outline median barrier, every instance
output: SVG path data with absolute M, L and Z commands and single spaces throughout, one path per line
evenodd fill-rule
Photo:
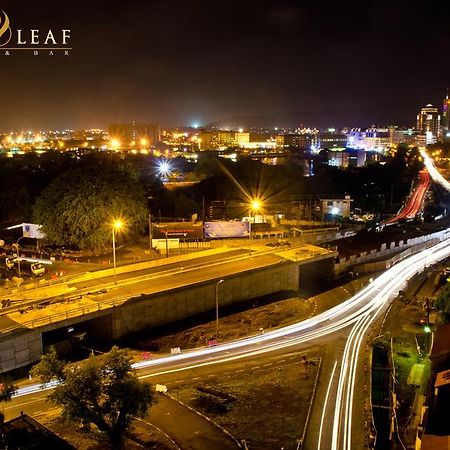
M 372 250 L 369 252 L 363 252 L 358 255 L 351 255 L 346 258 L 342 258 L 335 265 L 335 276 L 339 276 L 351 269 L 355 268 L 361 264 L 373 263 L 374 271 L 383 270 L 392 266 L 397 261 L 414 252 L 430 246 L 439 241 L 447 238 L 450 234 L 450 229 L 443 230 L 423 236 L 412 238 L 406 241 L 400 239 L 399 245 L 395 246 L 395 242 L 391 242 L 389 246 L 385 243 L 381 245 L 379 249 Z M 388 259 L 386 258 L 394 253 L 401 256 Z M 408 248 L 412 249 L 410 253 L 403 253 L 402 250 Z M 387 257 L 382 261 L 370 261 L 372 260 L 384 258 L 382 257 Z M 366 272 L 370 270 L 367 268 Z

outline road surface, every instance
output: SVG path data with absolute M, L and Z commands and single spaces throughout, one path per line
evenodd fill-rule
M 357 375 L 361 369 L 360 364 L 361 350 L 365 339 L 371 327 L 381 316 L 393 299 L 409 279 L 429 266 L 450 256 L 450 238 L 430 248 L 406 258 L 385 272 L 355 295 L 346 301 L 310 319 L 264 334 L 228 343 L 212 348 L 204 348 L 133 364 L 141 378 L 160 383 L 169 382 L 213 372 L 218 368 L 246 360 L 253 361 L 266 357 L 270 353 L 277 355 L 284 354 L 327 341 L 330 337 L 337 342 L 335 359 L 328 368 L 327 401 L 321 404 L 315 403 L 320 407 L 326 406 L 317 426 L 308 427 L 306 449 L 329 450 L 362 448 L 360 422 L 363 405 L 358 384 L 360 379 Z M 8 415 L 12 409 L 22 408 L 26 413 L 28 405 L 40 404 L 45 396 L 38 385 L 31 385 L 20 389 L 17 395 L 5 409 Z
M 406 203 L 397 215 L 397 216 L 387 221 L 386 224 L 392 224 L 399 221 L 403 219 L 412 219 L 416 217 L 418 213 L 422 210 L 425 196 L 430 184 L 430 175 L 427 170 L 423 170 L 419 172 L 419 181 L 417 186 L 413 192 L 409 197 Z

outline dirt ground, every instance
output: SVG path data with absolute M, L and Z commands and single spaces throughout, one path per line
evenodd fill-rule
M 200 411 L 224 427 L 238 439 L 245 440 L 251 449 L 277 450 L 281 449 L 295 449 L 302 434 L 305 424 L 319 366 L 319 350 L 307 355 L 308 365 L 300 356 L 295 360 L 270 368 L 259 368 L 246 373 L 242 373 L 220 378 L 212 384 L 205 384 L 171 390 L 171 394 L 187 404 Z
M 66 440 L 78 450 L 107 450 L 111 449 L 108 439 L 93 426 L 88 430 L 84 430 L 72 422 L 66 421 L 62 419 L 59 412 L 53 412 L 37 418 L 42 424 L 58 435 Z M 132 450 L 148 449 L 163 450 L 172 450 L 176 448 L 164 435 L 151 426 L 141 421 L 135 421 L 130 428 L 128 435 L 124 442 L 124 448 Z
M 315 298 L 306 299 L 298 297 L 294 297 L 261 306 L 255 305 L 248 310 L 234 313 L 219 319 L 219 342 L 234 340 L 275 328 L 285 326 L 312 316 L 315 310 Z M 157 353 L 168 353 L 172 347 L 179 347 L 183 350 L 207 345 L 208 340 L 214 338 L 216 333 L 216 325 L 214 319 L 203 324 L 188 328 L 175 330 L 171 333 L 160 337 L 156 337 L 141 335 L 127 341 L 126 345 L 139 351 L 135 356 L 139 358 L 140 351 L 151 351 Z

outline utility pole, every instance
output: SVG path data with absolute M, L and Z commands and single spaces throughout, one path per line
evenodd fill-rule
M 426 308 L 427 322 L 428 326 L 430 323 L 430 311 L 431 307 L 430 306 L 430 300 L 428 296 L 426 299 Z
M 149 246 L 150 254 L 151 256 L 152 248 L 152 220 L 151 213 L 150 211 L 148 216 L 149 234 Z

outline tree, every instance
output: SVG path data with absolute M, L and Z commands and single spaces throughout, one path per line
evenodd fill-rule
M 0 402 L 6 402 L 10 401 L 12 397 L 17 391 L 17 386 L 10 382 L 3 382 L 5 383 L 0 383 Z M 0 423 L 3 423 L 4 419 L 4 413 L 0 411 Z
M 32 368 L 32 375 L 39 377 L 44 386 L 55 379 L 59 383 L 48 397 L 53 403 L 62 407 L 64 417 L 70 420 L 80 420 L 84 423 L 88 424 L 92 423 L 108 436 L 114 448 L 121 448 L 122 439 L 134 416 L 143 417 L 154 401 L 154 397 L 149 385 L 139 381 L 132 369 L 131 360 L 123 350 L 114 347 L 110 352 L 100 356 L 91 356 L 80 364 L 68 366 L 59 360 L 54 348 L 46 355 L 42 357 L 40 362 Z
M 450 283 L 447 283 L 441 291 L 437 297 L 435 304 L 435 309 L 440 313 L 441 317 L 444 322 L 450 322 Z
M 130 231 L 137 231 L 146 223 L 147 213 L 146 199 L 141 185 L 126 167 L 121 167 L 117 165 L 98 166 L 85 164 L 74 169 L 69 169 L 51 182 L 38 198 L 33 209 L 33 218 L 35 222 L 41 224 L 48 243 L 64 246 L 76 247 L 81 249 L 98 250 L 105 247 L 111 242 L 111 223 L 118 217 L 122 218 Z

